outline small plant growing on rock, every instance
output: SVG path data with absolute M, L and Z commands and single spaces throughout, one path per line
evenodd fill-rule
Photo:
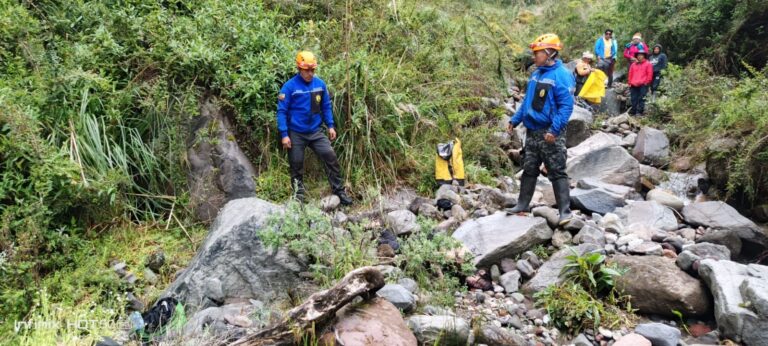
M 566 257 L 567 263 L 559 274 L 567 280 L 561 285 L 552 285 L 534 295 L 536 305 L 544 307 L 552 318 L 555 326 L 575 334 L 586 328 L 596 328 L 601 325 L 611 328 L 620 325 L 631 324 L 633 319 L 632 310 L 629 298 L 615 288 L 616 279 L 627 271 L 614 265 L 607 265 L 605 255 L 598 253 L 589 253 L 581 255 L 571 248 L 574 254 Z

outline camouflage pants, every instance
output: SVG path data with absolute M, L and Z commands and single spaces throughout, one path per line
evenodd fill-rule
M 523 165 L 523 175 L 531 177 L 538 177 L 540 173 L 540 167 L 543 161 L 547 170 L 547 176 L 550 181 L 567 178 L 566 169 L 566 163 L 567 153 L 565 143 L 565 132 L 564 130 L 552 145 L 544 140 L 544 136 L 548 130 L 542 130 L 534 131 L 528 130 L 525 142 Z

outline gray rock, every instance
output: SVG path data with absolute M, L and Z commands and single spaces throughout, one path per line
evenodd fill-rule
M 131 292 L 127 292 L 126 295 L 126 300 L 128 308 L 128 310 L 138 311 L 139 312 L 143 312 L 145 309 L 145 304 L 139 299 Z
M 573 244 L 572 239 L 573 237 L 570 232 L 562 230 L 556 230 L 553 235 L 552 240 L 552 245 L 557 248 L 560 249 L 566 246 Z
M 718 260 L 731 260 L 730 252 L 726 246 L 708 243 L 698 243 L 700 244 L 683 245 L 683 251 L 680 253 L 676 262 L 679 267 L 684 270 L 689 270 L 691 267 L 694 261 L 708 258 Z
M 575 346 L 593 346 L 592 342 L 587 338 L 585 334 L 581 333 L 583 334 L 580 334 L 573 340 L 570 342 Z
M 616 92 L 611 88 L 606 88 L 605 92 L 605 96 L 600 104 L 599 112 L 606 114 L 611 117 L 615 117 L 620 115 L 621 109 L 621 101 L 617 96 Z
M 567 154 L 568 158 L 578 157 L 603 148 L 619 146 L 621 144 L 621 140 L 618 136 L 607 134 L 603 132 L 597 132 L 586 140 L 578 145 L 567 150 Z
M 408 210 L 397 210 L 389 213 L 384 217 L 385 224 L 389 227 L 394 231 L 396 235 L 405 235 L 410 234 L 419 230 L 419 226 L 416 220 L 416 216 Z
M 424 204 L 428 204 L 433 205 L 434 201 L 430 199 L 424 197 L 418 196 L 416 196 L 411 202 L 408 207 L 408 210 L 415 214 L 419 214 L 420 207 Z
M 626 225 L 639 224 L 657 228 L 666 231 L 675 231 L 678 227 L 677 218 L 672 210 L 654 201 L 636 201 L 620 209 L 617 209 L 615 213 L 620 216 Z
M 677 346 L 679 340 L 681 336 L 681 333 L 679 329 L 660 323 L 647 323 L 638 325 L 635 329 L 635 332 L 650 340 L 653 346 Z
M 496 282 L 500 282 L 499 281 L 501 274 L 500 270 L 498 266 L 494 264 L 494 265 L 491 266 L 490 270 L 492 281 Z
M 562 283 L 564 279 L 560 275 L 561 270 L 568 262 L 566 257 L 574 254 L 570 248 L 566 248 L 560 250 L 551 256 L 538 270 L 535 276 L 529 281 L 523 285 L 523 292 L 528 293 L 533 293 L 538 292 L 553 284 L 558 284 Z M 582 244 L 572 248 L 580 255 L 590 252 L 602 250 L 596 244 Z
M 541 217 L 547 220 L 547 224 L 548 224 L 550 228 L 554 229 L 558 228 L 559 224 L 559 214 L 557 210 L 551 207 L 547 206 L 541 206 L 532 209 L 531 211 L 534 216 Z
M 156 274 L 150 269 L 149 268 L 145 268 L 143 272 L 143 276 L 145 281 L 150 284 L 156 284 L 158 280 L 157 274 Z
M 679 198 L 673 194 L 663 189 L 656 188 L 648 192 L 646 199 L 650 201 L 655 201 L 664 206 L 680 211 L 684 206 L 684 202 Z
M 743 299 L 751 305 L 750 309 L 754 311 L 763 319 L 768 318 L 768 280 L 752 277 L 747 277 L 739 287 Z
M 398 284 L 387 284 L 375 293 L 393 304 L 397 308 L 406 312 L 412 311 L 416 306 L 415 296 L 406 288 Z
M 576 189 L 572 190 L 570 196 L 574 207 L 586 212 L 592 213 L 605 214 L 613 211 L 617 208 L 623 207 L 626 203 L 625 201 L 632 189 L 622 185 L 609 184 L 591 178 L 587 178 L 579 181 Z
M 474 256 L 474 264 L 479 267 L 488 267 L 504 258 L 513 257 L 536 245 L 544 243 L 550 239 L 553 233 L 543 218 L 533 218 L 514 215 L 510 216 L 503 212 L 497 212 L 489 216 L 473 220 L 466 221 L 453 233 L 452 237 L 460 241 Z
M 423 310 L 426 315 L 439 316 L 455 316 L 455 313 L 451 310 L 446 308 L 433 306 L 431 305 L 426 305 Z
M 745 281 L 753 279 L 764 282 L 768 279 L 768 267 L 754 264 L 745 265 L 729 261 L 719 261 L 711 259 L 705 259 L 700 262 L 698 271 L 699 275 L 709 288 L 714 298 L 715 308 L 715 317 L 719 330 L 723 337 L 750 345 L 768 345 L 768 319 L 751 310 L 753 303 L 744 297 L 744 292 L 748 292 L 750 284 L 749 282 L 744 286 Z
M 468 214 L 467 213 L 461 205 L 457 204 L 455 204 L 451 209 L 451 213 L 453 218 L 460 222 L 463 221 L 468 218 Z
M 575 105 L 574 108 L 566 128 L 566 147 L 569 148 L 576 146 L 590 137 L 591 133 L 591 128 L 594 118 L 591 111 Z
M 435 200 L 445 199 L 449 200 L 455 204 L 461 204 L 461 198 L 457 192 L 457 188 L 451 185 L 442 185 L 437 189 Z
M 743 244 L 741 239 L 736 233 L 729 230 L 712 230 L 697 238 L 696 243 L 709 243 L 723 245 L 729 249 L 732 258 L 736 258 L 740 255 Z
M 626 294 L 631 296 L 631 305 L 642 313 L 655 314 L 673 317 L 672 310 L 678 310 L 686 316 L 703 316 L 711 311 L 711 304 L 706 288 L 700 281 L 684 272 L 676 265 L 674 260 L 665 257 L 657 256 L 650 257 L 644 256 L 628 256 L 618 255 L 613 257 L 612 261 L 621 267 L 628 268 L 628 272 L 617 280 L 617 287 L 623 289 Z
M 397 284 L 398 284 L 407 289 L 410 292 L 415 294 L 418 289 L 418 283 L 414 280 L 410 278 L 402 278 L 398 280 Z
M 248 326 L 262 326 L 268 321 L 256 319 L 255 321 L 248 318 L 248 316 L 261 315 L 260 307 L 249 303 L 241 302 L 217 307 L 209 307 L 194 313 L 183 327 L 182 334 L 185 338 L 189 338 L 203 335 L 206 330 L 213 335 L 224 336 L 229 330 L 226 325 L 235 323 L 242 324 L 251 324 Z
M 500 268 L 503 273 L 505 273 L 516 270 L 516 261 L 512 258 L 505 258 L 501 260 L 500 264 Z
M 625 233 L 625 227 L 624 223 L 621 218 L 617 215 L 613 213 L 606 213 L 598 222 L 598 227 L 602 228 L 607 232 L 609 232 L 620 235 Z
M 669 141 L 664 132 L 659 130 L 648 127 L 644 127 L 639 133 L 633 151 L 633 156 L 640 162 L 656 166 L 660 166 L 666 164 L 669 160 Z
M 695 226 L 703 226 L 712 228 L 729 230 L 737 234 L 742 241 L 746 241 L 764 246 L 768 246 L 768 237 L 766 230 L 740 214 L 732 207 L 724 202 L 716 201 L 707 201 L 709 202 L 692 203 L 683 208 L 682 213 L 686 222 Z
M 521 260 L 523 259 L 516 261 L 516 267 L 517 269 L 524 277 L 529 278 L 533 277 L 536 271 L 533 267 L 527 260 Z
M 321 202 L 321 207 L 323 211 L 328 212 L 335 210 L 340 204 L 340 199 L 337 195 L 333 194 L 330 195 L 325 197 L 321 199 L 320 204 Z
M 407 324 L 414 334 L 421 345 L 462 345 L 466 344 L 470 334 L 470 325 L 466 320 L 458 317 L 450 316 L 438 316 L 414 315 L 407 319 Z
M 221 281 L 223 299 L 231 298 L 256 299 L 269 301 L 287 298 L 287 291 L 302 287 L 299 273 L 306 269 L 303 263 L 284 249 L 265 248 L 256 235 L 265 227 L 268 217 L 273 213 L 282 213 L 282 208 L 257 198 L 245 198 L 231 201 L 225 205 L 211 227 L 209 234 L 188 266 L 166 290 L 162 296 L 174 295 L 187 307 L 188 311 L 196 311 L 207 298 L 204 284 L 207 279 L 217 279 Z
M 443 218 L 443 214 L 436 206 L 426 203 L 422 203 L 417 212 L 420 216 L 433 219 L 442 220 Z M 454 207 L 457 206 L 461 206 L 455 203 Z
M 543 263 L 539 257 L 532 251 L 527 251 L 522 254 L 521 258 L 528 261 L 533 267 L 534 269 L 538 269 Z
M 576 181 L 586 178 L 595 178 L 604 182 L 632 187 L 636 186 L 639 182 L 640 173 L 638 161 L 626 152 L 624 148 L 617 146 L 607 147 L 568 159 L 566 172 L 571 179 Z
M 488 323 L 480 327 L 476 337 L 476 343 L 483 344 L 490 346 L 527 346 L 528 344 L 524 338 L 504 328 Z
M 516 270 L 505 273 L 501 276 L 499 282 L 506 289 L 504 290 L 508 293 L 518 292 L 521 278 L 521 273 Z
M 663 254 L 663 250 L 660 244 L 650 241 L 645 241 L 638 244 L 629 244 L 628 251 L 633 254 L 652 256 L 660 256 Z
M 606 245 L 606 239 L 604 233 L 601 229 L 588 225 L 586 225 L 574 236 L 573 241 L 576 244 L 590 243 L 602 246 Z
M 624 147 L 631 147 L 635 145 L 637 140 L 637 134 L 635 133 L 630 133 L 623 138 L 622 141 L 621 145 Z
M 187 149 L 186 156 L 189 167 L 188 179 L 190 202 L 196 218 L 203 221 L 209 221 L 215 218 L 223 206 L 231 200 L 255 196 L 255 183 L 256 171 L 250 161 L 241 150 L 236 142 L 232 124 L 221 105 L 214 96 L 204 96 L 199 103 L 199 115 L 192 119 L 190 131 L 186 145 Z

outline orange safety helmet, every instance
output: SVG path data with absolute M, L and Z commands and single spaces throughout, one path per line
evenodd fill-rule
M 312 52 L 308 51 L 300 51 L 296 57 L 296 63 L 298 68 L 303 69 L 313 69 L 318 66 L 316 57 Z
M 536 38 L 530 45 L 530 49 L 534 52 L 541 50 L 548 49 L 554 49 L 559 51 L 563 48 L 563 44 L 561 42 L 559 38 L 556 34 L 548 33 L 549 34 L 544 34 Z

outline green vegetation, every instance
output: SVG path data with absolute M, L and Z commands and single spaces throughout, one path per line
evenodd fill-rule
M 627 271 L 612 265 L 605 264 L 606 256 L 599 253 L 587 253 L 581 256 L 572 248 L 573 254 L 566 257 L 567 263 L 560 274 L 565 280 L 564 284 L 552 285 L 534 295 L 536 305 L 545 308 L 552 318 L 555 326 L 575 334 L 584 329 L 595 329 L 600 326 L 613 327 L 631 324 L 633 317 L 629 297 L 624 295 L 615 288 L 615 279 L 623 274 Z

